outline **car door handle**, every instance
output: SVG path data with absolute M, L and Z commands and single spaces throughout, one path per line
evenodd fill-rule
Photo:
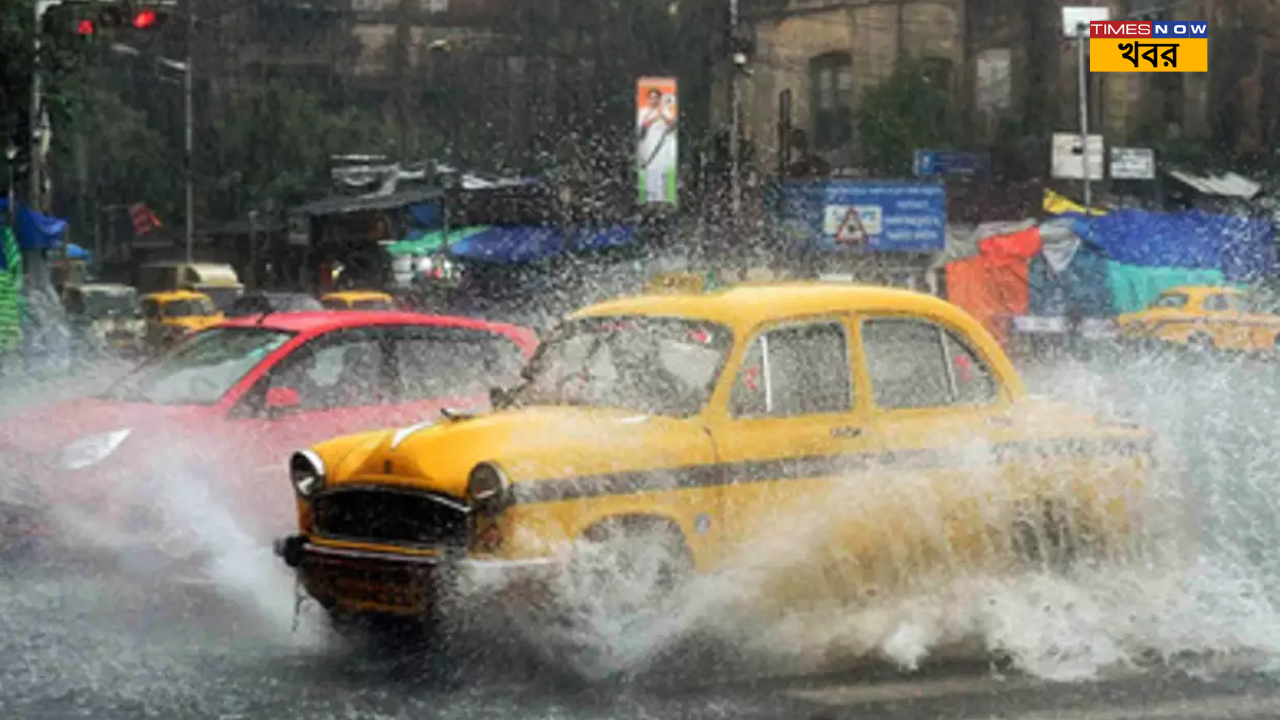
M 831 428 L 831 435 L 835 438 L 855 438 L 861 436 L 863 428 L 846 426 L 844 427 Z

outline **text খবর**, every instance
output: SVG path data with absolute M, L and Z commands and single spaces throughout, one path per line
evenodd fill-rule
M 1164 67 L 1177 68 L 1177 55 L 1178 43 L 1140 43 L 1135 41 L 1131 43 L 1121 43 L 1117 46 L 1121 52 L 1121 57 L 1130 61 L 1135 68 L 1139 68 L 1140 60 L 1146 60 L 1153 69 L 1159 66 L 1159 61 L 1163 61 Z

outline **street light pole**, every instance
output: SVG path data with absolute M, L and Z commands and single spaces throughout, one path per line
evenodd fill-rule
M 740 131 L 740 97 L 739 76 L 746 59 L 738 52 L 737 35 L 739 20 L 739 0 L 729 0 L 729 36 L 731 48 L 730 107 L 730 136 L 729 140 L 731 204 L 734 220 L 738 219 L 741 210 L 740 165 L 739 159 L 740 153 L 739 135 Z
M 28 201 L 33 209 L 42 210 L 41 194 L 42 184 L 41 170 L 42 160 L 41 155 L 43 132 L 37 129 L 41 125 L 42 111 L 42 79 L 40 67 L 41 44 L 40 39 L 44 15 L 53 7 L 62 4 L 62 0 L 37 0 L 34 7 L 32 73 L 29 110 L 30 157 L 29 190 Z
M 1085 47 L 1089 37 L 1089 27 L 1087 23 L 1081 22 L 1076 25 L 1076 39 L 1077 53 L 1080 130 L 1082 153 L 1083 202 L 1087 216 L 1091 208 L 1091 175 L 1089 158 L 1088 125 L 1088 69 L 1086 63 L 1086 51 Z
M 185 195 L 185 256 L 188 263 L 193 262 L 194 226 L 195 222 L 194 211 L 193 160 L 194 128 L 193 97 L 193 53 L 192 48 L 196 31 L 196 19 L 194 10 L 195 0 L 187 0 L 187 16 L 185 65 L 183 77 L 184 113 L 184 173 Z

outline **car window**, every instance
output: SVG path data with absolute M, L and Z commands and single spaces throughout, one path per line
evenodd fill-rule
M 947 358 L 944 348 L 941 329 L 931 323 L 913 320 L 889 319 L 866 320 L 862 324 L 862 342 L 875 402 L 878 407 L 888 409 L 909 409 L 947 406 L 953 402 Z
M 184 300 L 174 300 L 165 304 L 162 309 L 165 317 L 183 318 L 188 317 L 209 317 L 215 314 L 216 310 L 212 302 L 204 298 Z
M 1227 296 L 1219 294 L 1207 296 L 1203 303 L 1205 310 L 1212 312 L 1221 312 L 1229 310 L 1229 302 Z
M 1166 293 L 1161 295 L 1152 303 L 1150 307 L 1155 308 L 1179 309 L 1185 307 L 1188 303 L 1188 296 L 1180 293 Z
M 581 318 L 566 323 L 550 333 L 522 373 L 522 382 L 513 391 L 511 403 L 516 406 L 541 405 L 564 405 L 626 409 L 651 414 L 686 417 L 700 411 L 710 398 L 732 344 L 732 332 L 725 326 L 699 320 L 658 317 L 615 316 Z
M 332 298 L 321 300 L 323 308 L 331 310 L 344 310 L 348 309 L 348 304 L 344 300 Z
M 943 332 L 944 343 L 953 386 L 953 396 L 956 405 L 980 405 L 994 402 L 997 398 L 997 389 L 995 379 L 990 369 L 977 354 L 950 333 Z
M 364 300 L 357 300 L 352 303 L 352 308 L 356 310 L 371 311 L 394 310 L 394 304 L 384 299 L 366 299 Z
M 379 404 L 389 401 L 390 395 L 387 368 L 386 337 L 379 332 L 361 331 L 323 336 L 303 346 L 284 360 L 270 376 L 270 387 L 287 387 L 297 391 L 301 410 L 319 410 Z
M 438 397 L 484 395 L 491 387 L 509 387 L 517 378 L 524 360 L 519 347 L 506 336 L 486 331 L 461 328 L 406 328 L 397 333 L 394 348 L 398 397 L 402 400 L 414 400 Z
M 1252 312 L 1252 306 L 1248 297 L 1242 296 L 1224 296 L 1226 300 L 1228 311 L 1244 313 Z
M 260 328 L 216 328 L 198 333 L 146 364 L 111 387 L 103 396 L 110 399 L 166 405 L 204 405 L 216 403 L 261 361 L 292 338 L 292 333 Z
M 819 323 L 771 330 L 756 338 L 746 353 L 737 378 L 731 400 L 731 413 L 737 417 L 787 417 L 816 414 L 849 412 L 853 406 L 853 393 L 847 339 L 843 326 L 838 323 Z

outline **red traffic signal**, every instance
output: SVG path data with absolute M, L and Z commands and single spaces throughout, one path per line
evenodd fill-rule
M 158 31 L 164 24 L 167 19 L 167 12 L 154 7 L 134 8 L 126 2 L 97 4 L 97 9 L 86 13 L 73 7 L 68 11 L 72 13 L 71 21 L 76 33 L 81 36 L 92 36 L 97 34 L 99 30 L 130 29 L 145 31 Z
M 157 25 L 159 21 L 157 11 L 150 9 L 135 11 L 132 22 L 134 28 L 141 29 L 151 28 Z

